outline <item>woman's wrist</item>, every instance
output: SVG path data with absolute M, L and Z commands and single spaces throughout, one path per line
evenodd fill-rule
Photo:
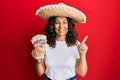
M 40 60 L 37 60 L 37 64 L 41 64 L 42 63 L 42 59 L 38 59 Z
M 83 59 L 81 58 L 86 58 L 86 54 L 80 54 L 80 58 Z

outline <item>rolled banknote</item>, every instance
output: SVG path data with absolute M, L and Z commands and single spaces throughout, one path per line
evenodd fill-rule
M 45 47 L 46 43 L 46 36 L 42 34 L 38 34 L 34 36 L 33 36 L 31 40 L 32 43 L 35 49 L 37 47 L 42 48 L 43 52 L 44 52 Z

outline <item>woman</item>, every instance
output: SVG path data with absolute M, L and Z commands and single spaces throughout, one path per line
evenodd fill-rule
M 72 10 L 74 10 L 74 8 L 69 6 L 64 4 L 57 4 L 53 5 L 50 5 L 44 6 L 37 11 L 37 15 L 44 19 L 48 20 L 48 24 L 46 26 L 44 31 L 47 38 L 46 48 L 40 49 L 42 48 L 36 47 L 38 48 L 33 49 L 32 54 L 33 58 L 36 59 L 37 63 L 36 64 L 36 71 L 38 75 L 41 75 L 45 73 L 47 77 L 46 76 L 45 80 L 76 80 L 76 76 L 75 78 L 76 72 L 80 75 L 83 76 L 85 76 L 87 72 L 87 68 L 86 53 L 88 49 L 87 44 L 86 46 L 85 42 L 88 37 L 88 35 L 79 45 L 79 41 L 76 40 L 77 34 L 74 28 L 76 23 L 77 24 L 79 23 L 83 23 L 87 20 L 85 20 L 85 15 L 81 12 L 75 12 L 78 13 L 80 13 L 80 15 L 77 15 L 73 17 L 73 14 L 75 14 L 75 13 L 71 13 L 71 11 L 66 10 L 69 8 L 73 8 Z M 40 52 L 44 49 L 45 51 L 45 53 Z M 69 16 L 65 15 L 68 14 Z M 61 12 L 63 11 L 64 13 Z M 52 12 L 51 14 L 49 13 Z

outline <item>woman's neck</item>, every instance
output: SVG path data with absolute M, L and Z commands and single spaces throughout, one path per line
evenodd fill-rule
M 66 40 L 66 36 L 57 36 L 56 40 L 59 41 L 65 41 Z

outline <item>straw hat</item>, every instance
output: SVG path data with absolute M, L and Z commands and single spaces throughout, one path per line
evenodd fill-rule
M 36 15 L 46 20 L 47 20 L 51 17 L 55 16 L 59 16 L 70 17 L 73 21 L 75 24 L 82 23 L 86 23 L 86 17 L 84 13 L 77 9 L 73 7 L 67 5 L 63 3 L 58 3 L 60 4 L 53 4 L 40 7 L 36 12 Z

